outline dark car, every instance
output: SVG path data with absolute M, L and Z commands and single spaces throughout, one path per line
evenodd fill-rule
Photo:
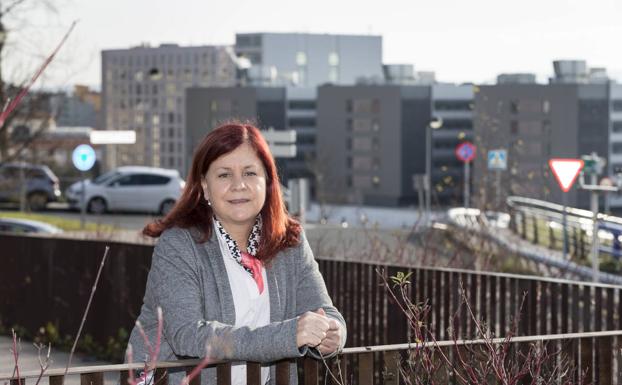
M 21 233 L 29 233 L 52 234 L 57 234 L 63 232 L 60 228 L 43 222 L 32 220 L 12 218 L 0 218 L 0 232 Z
M 22 192 L 25 194 L 26 202 L 31 210 L 36 211 L 44 209 L 49 202 L 57 201 L 61 193 L 60 191 L 59 180 L 53 172 L 45 165 L 38 165 L 23 163 L 6 163 L 0 165 L 0 202 L 4 202 L 19 203 Z

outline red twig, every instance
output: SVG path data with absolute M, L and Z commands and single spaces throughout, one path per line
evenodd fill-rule
M 131 365 L 133 362 L 133 349 L 131 343 L 128 343 L 128 345 L 126 349 L 126 359 L 127 363 L 131 366 Z M 133 367 L 132 369 L 131 367 L 128 370 L 128 377 L 127 381 L 128 385 L 135 385 L 138 383 L 135 379 Z M 123 385 L 125 384 L 120 384 Z
M 180 385 L 188 385 L 196 376 L 200 374 L 201 370 L 211 363 L 212 361 L 211 354 L 211 348 L 208 346 L 206 349 L 206 355 L 203 359 L 188 375 L 184 376 L 184 377 L 181 382 Z
M 77 21 L 74 21 L 60 42 L 51 54 L 52 55 L 48 56 L 42 64 L 22 90 L 18 93 L 16 97 L 7 104 L 0 114 L 0 126 L 2 126 L 8 116 L 19 104 L 24 96 L 27 94 L 31 87 L 52 61 L 60 49 L 64 44 L 77 23 Z

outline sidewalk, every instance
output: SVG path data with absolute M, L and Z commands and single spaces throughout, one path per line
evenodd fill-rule
M 21 351 L 19 357 L 19 363 L 20 373 L 40 370 L 37 350 L 30 341 L 21 341 Z M 13 355 L 10 350 L 13 344 L 12 339 L 6 336 L 0 336 L 0 377 L 10 376 L 13 372 L 15 363 Z M 59 368 L 64 369 L 69 359 L 69 353 L 52 349 L 50 358 L 53 362 L 50 365 L 49 369 L 55 369 Z M 106 365 L 111 363 L 101 361 L 97 361 L 83 355 L 75 354 L 72 360 L 72 367 L 87 366 Z M 118 373 L 107 373 L 104 377 L 104 381 L 106 385 L 114 385 L 118 383 Z M 65 380 L 65 385 L 80 385 L 80 378 L 78 374 L 74 376 L 68 376 Z M 48 385 L 50 381 L 44 376 L 39 385 Z M 27 379 L 26 385 L 34 385 L 37 379 Z M 44 353 L 42 350 L 42 355 L 47 354 L 47 347 Z M 6 381 L 0 381 L 1 385 Z

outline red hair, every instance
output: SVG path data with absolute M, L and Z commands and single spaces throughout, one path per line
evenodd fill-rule
M 164 230 L 177 226 L 183 228 L 197 228 L 201 234 L 200 242 L 204 242 L 211 238 L 213 211 L 204 198 L 201 181 L 212 163 L 218 158 L 233 151 L 244 143 L 248 143 L 255 151 L 266 171 L 266 197 L 263 207 L 260 212 L 263 224 L 257 258 L 265 262 L 269 261 L 280 251 L 286 248 L 298 245 L 300 241 L 301 226 L 298 222 L 289 217 L 283 200 L 276 166 L 267 143 L 257 128 L 250 124 L 232 123 L 225 123 L 205 136 L 195 151 L 192 163 L 185 187 L 180 198 L 172 210 L 163 219 L 152 222 L 143 228 L 143 234 L 152 237 L 159 237 Z

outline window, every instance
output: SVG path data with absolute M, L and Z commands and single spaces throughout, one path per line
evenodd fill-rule
M 542 112 L 545 114 L 549 114 L 550 112 L 550 102 L 548 100 L 544 100 L 542 104 Z
M 126 175 L 119 178 L 111 182 L 111 185 L 128 186 L 138 185 L 139 183 L 139 174 L 129 174 L 131 175 Z
M 612 152 L 616 154 L 622 154 L 622 142 L 616 142 L 612 143 Z
M 315 110 L 316 108 L 316 102 L 312 100 L 298 100 L 296 101 L 290 101 L 289 104 L 289 109 L 294 110 Z
M 296 62 L 298 66 L 306 66 L 307 62 L 306 52 L 297 52 L 296 57 Z
M 292 127 L 314 127 L 316 124 L 315 118 L 299 117 L 301 118 L 290 118 L 289 121 L 289 126 Z
M 371 177 L 367 176 L 359 175 L 355 175 L 353 178 L 353 187 L 356 188 L 370 188 L 372 183 Z
M 372 158 L 364 156 L 356 156 L 352 158 L 352 167 L 353 169 L 366 171 L 371 169 L 372 162 Z
M 376 132 L 380 131 L 380 124 L 378 120 L 377 119 L 373 119 L 372 122 L 372 131 Z
M 612 132 L 617 133 L 622 133 L 622 121 L 614 121 L 612 124 Z
M 328 57 L 328 61 L 329 65 L 334 67 L 339 65 L 339 55 L 335 52 L 331 52 Z
M 43 170 L 37 169 L 27 169 L 26 172 L 26 178 L 31 179 L 47 179 L 47 177 Z
M 367 132 L 371 131 L 372 127 L 372 120 L 370 119 L 353 119 L 352 121 L 351 119 L 352 125 L 352 130 L 356 132 Z
M 522 121 L 518 123 L 518 129 L 522 137 L 523 136 L 539 137 L 542 133 L 542 122 L 538 121 Z
M 333 83 L 337 83 L 339 79 L 338 67 L 330 67 L 329 69 L 328 78 L 329 82 Z
M 471 111 L 473 108 L 473 103 L 468 100 L 438 100 L 434 102 L 434 109 L 438 111 Z
M 613 111 L 622 111 L 622 99 L 614 99 L 612 102 L 612 107 Z
M 445 119 L 443 122 L 442 129 L 455 130 L 468 130 L 472 129 L 472 121 L 467 119 Z
M 352 111 L 355 113 L 368 113 L 372 112 L 373 108 L 374 101 L 370 99 L 357 99 L 352 102 Z
M 0 172 L 1 176 L 7 179 L 13 179 L 18 178 L 21 176 L 17 167 L 3 167 Z
M 354 150 L 361 151 L 370 151 L 372 148 L 372 142 L 371 138 L 367 137 L 355 137 L 352 142 L 352 146 Z
M 375 170 L 379 170 L 380 166 L 380 159 L 378 158 L 373 158 L 372 163 L 372 169 Z
M 139 174 L 137 175 L 139 182 L 139 184 L 144 185 L 164 185 L 170 182 L 170 178 L 165 176 L 152 174 Z

